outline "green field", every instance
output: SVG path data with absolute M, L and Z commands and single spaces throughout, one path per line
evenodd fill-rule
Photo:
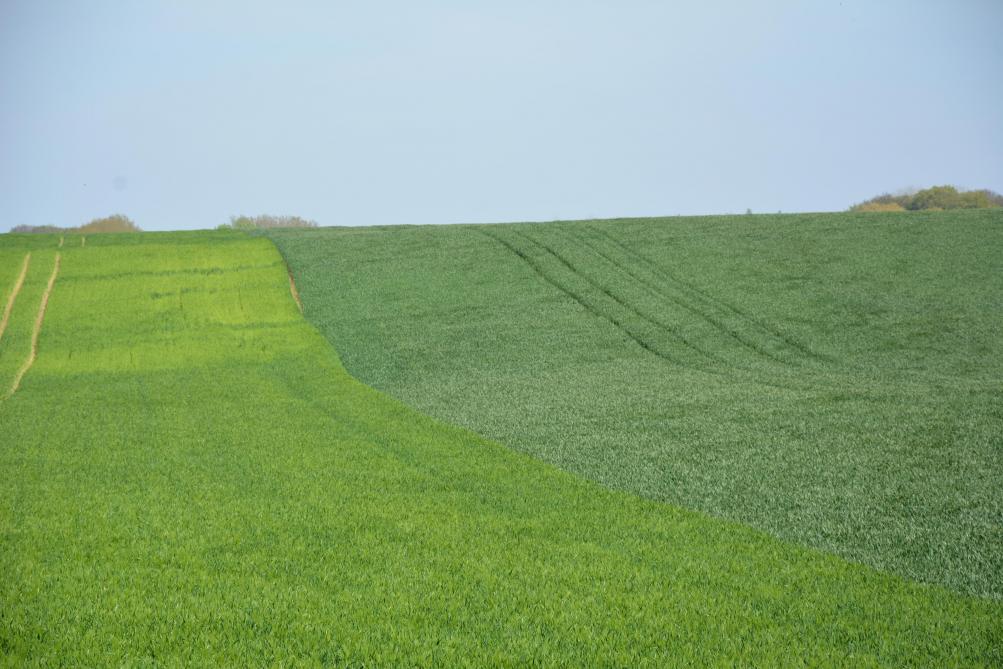
M 368 370 L 374 384 L 393 390 L 394 379 L 444 385 L 432 405 L 476 391 L 483 410 L 496 397 L 512 406 L 486 412 L 483 433 L 500 435 L 505 446 L 431 418 L 349 376 L 329 342 L 298 313 L 282 258 L 269 240 L 236 233 L 185 233 L 88 236 L 85 247 L 50 236 L 0 236 L 0 305 L 7 304 L 27 252 L 30 265 L 0 343 L 0 388 L 8 388 L 30 352 L 33 325 L 41 322 L 37 358 L 14 393 L 0 403 L 0 657 L 9 665 L 256 666 L 716 665 L 983 666 L 1003 663 L 1003 603 L 916 582 L 786 541 L 738 523 L 608 487 L 661 495 L 611 473 L 639 466 L 637 437 L 667 419 L 663 411 L 646 424 L 630 411 L 605 428 L 608 413 L 575 423 L 555 411 L 553 435 L 570 426 L 596 436 L 574 455 L 570 435 L 547 447 L 569 455 L 565 461 L 504 435 L 514 412 L 575 378 L 583 412 L 596 411 L 627 376 L 583 386 L 584 367 L 565 369 L 566 355 L 607 369 L 646 364 L 650 377 L 674 372 L 695 384 L 658 399 L 665 386 L 628 387 L 651 406 L 677 398 L 690 402 L 691 431 L 704 421 L 695 414 L 733 387 L 737 415 L 717 432 L 727 436 L 754 407 L 743 385 L 762 374 L 767 416 L 809 381 L 775 360 L 740 363 L 745 346 L 722 347 L 715 355 L 737 363 L 668 362 L 669 343 L 619 323 L 574 298 L 502 242 L 471 228 L 323 233 L 279 240 L 293 260 L 308 316 L 322 324 L 355 370 Z M 956 367 L 901 371 L 905 388 L 971 389 L 972 415 L 957 461 L 979 457 L 978 436 L 990 439 L 993 374 L 964 369 L 965 353 L 955 353 Z M 606 466 L 579 468 L 601 452 L 602 430 L 624 428 L 628 439 Z M 957 493 L 981 520 L 979 500 L 999 504 L 994 490 Z M 725 476 L 739 483 L 738 467 L 705 474 L 710 500 Z M 508 448 L 510 444 L 601 480 L 604 486 Z M 989 219 L 973 254 L 988 254 L 999 222 Z M 765 498 L 787 493 L 780 474 L 760 483 Z M 799 454 L 793 434 L 790 444 L 762 443 L 778 458 Z M 449 357 L 468 364 L 463 382 L 441 370 Z M 525 412 L 526 435 L 541 435 L 537 409 Z M 59 253 L 60 264 L 43 318 L 37 317 Z M 892 393 L 896 378 L 875 378 L 870 393 Z M 902 471 L 905 485 L 913 475 L 954 476 L 928 467 Z M 822 406 L 819 421 L 799 429 L 827 429 L 834 424 Z M 649 466 L 666 468 L 667 453 L 653 447 Z M 740 305 L 758 318 L 771 318 L 763 303 Z M 497 229 L 513 248 L 525 248 L 508 227 Z M 453 281 L 457 300 L 430 308 L 427 299 L 446 299 Z M 821 358 L 803 365 L 821 375 L 830 363 Z M 563 346 L 555 346 L 555 322 L 567 327 Z M 971 582 L 993 584 L 996 565 Z M 988 280 L 971 260 L 958 269 Z M 859 429 L 845 436 L 850 458 Z M 974 306 L 986 295 L 975 290 L 965 298 Z M 991 462 L 982 481 L 999 480 Z M 752 424 L 749 439 L 769 430 Z M 578 349 L 588 334 L 597 344 Z M 644 354 L 631 364 L 632 346 Z
M 756 526 L 782 539 L 823 550 L 902 576 L 997 600 L 1003 599 L 1003 211 L 991 210 L 931 213 L 786 215 L 566 222 L 545 224 L 320 229 L 272 233 L 296 275 L 308 316 L 334 344 L 351 374 L 418 409 L 610 487 Z

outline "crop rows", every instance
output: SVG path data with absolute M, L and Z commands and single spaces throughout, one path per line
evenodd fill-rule
M 413 406 L 600 483 L 749 524 L 783 538 L 915 579 L 982 596 L 1003 598 L 1003 470 L 1001 466 L 1003 342 L 1001 213 L 979 211 L 894 215 L 844 214 L 593 221 L 475 226 L 435 226 L 276 232 L 272 234 L 297 276 L 308 316 L 333 341 L 351 373 Z
M 606 320 L 646 351 L 672 364 L 727 377 L 739 377 L 766 385 L 784 386 L 799 383 L 792 374 L 807 362 L 819 362 L 822 358 L 800 343 L 748 316 L 735 307 L 680 282 L 600 229 L 590 240 L 574 229 L 541 226 L 535 227 L 485 227 L 477 230 L 496 240 L 531 267 L 542 279 L 574 300 L 590 313 Z
M 915 583 L 781 541 L 747 527 L 605 488 L 419 413 L 350 377 L 327 341 L 303 319 L 291 294 L 287 269 L 271 242 L 234 233 L 93 236 L 85 243 L 32 247 L 30 268 L 1 346 L 30 343 L 30 325 L 59 251 L 61 263 L 38 342 L 38 357 L 16 393 L 0 404 L 0 632 L 0 651 L 9 665 L 216 665 L 432 666 L 748 664 L 763 665 L 985 665 L 999 662 L 999 604 Z M 0 281 L 12 286 L 28 240 L 11 236 L 0 240 Z M 309 316 L 317 285 L 303 285 L 292 264 Z M 385 296 L 414 286 L 384 285 Z

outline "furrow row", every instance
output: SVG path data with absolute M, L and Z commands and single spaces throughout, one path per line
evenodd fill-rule
M 798 352 L 805 358 L 813 359 L 821 363 L 833 363 L 833 358 L 816 352 L 809 347 L 773 325 L 724 300 L 711 294 L 684 280 L 660 266 L 649 257 L 625 244 L 604 230 L 595 228 L 597 235 L 645 268 L 653 275 L 660 278 L 663 286 L 669 286 L 683 293 L 689 298 L 704 305 L 708 309 L 714 309 L 733 316 L 743 322 L 751 329 L 758 330 L 759 336 L 777 340 L 785 346 Z
M 663 320 L 631 304 L 586 275 L 558 251 L 520 232 L 513 232 L 514 240 L 492 231 L 480 231 L 501 244 L 527 264 L 542 279 L 574 300 L 590 313 L 606 320 L 646 351 L 672 364 L 693 369 L 716 376 L 733 379 L 739 376 L 762 385 L 787 390 L 798 387 L 794 380 L 770 378 L 738 367 L 699 346 L 684 334 Z M 564 279 L 557 276 L 562 269 L 565 274 Z M 569 279 L 581 284 L 575 288 Z M 669 341 L 662 341 L 667 334 Z

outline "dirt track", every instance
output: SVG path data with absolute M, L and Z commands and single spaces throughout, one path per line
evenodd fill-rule
M 53 270 L 51 274 L 45 291 L 40 302 L 39 309 L 32 332 L 31 345 L 29 356 L 15 377 L 13 384 L 7 395 L 8 398 L 14 394 L 18 389 L 21 381 L 23 377 L 33 364 L 37 356 L 38 344 L 39 337 L 48 302 L 50 296 L 59 271 L 61 259 L 61 255 L 57 252 L 55 259 Z
M 23 285 L 29 266 L 31 255 L 29 251 L 25 256 L 20 274 L 15 282 L 14 286 L 5 306 L 2 318 L 0 318 L 0 337 L 1 339 L 7 327 L 12 310 L 16 299 Z

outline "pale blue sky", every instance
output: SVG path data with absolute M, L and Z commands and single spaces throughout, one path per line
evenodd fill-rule
M 0 0 L 0 231 L 18 224 L 78 225 L 94 217 L 121 211 L 147 230 L 213 227 L 234 214 L 296 214 L 326 225 L 477 222 L 712 213 L 839 210 L 881 191 L 946 183 L 1003 191 L 1003 1 L 687 2 L 237 2 L 75 2 Z

